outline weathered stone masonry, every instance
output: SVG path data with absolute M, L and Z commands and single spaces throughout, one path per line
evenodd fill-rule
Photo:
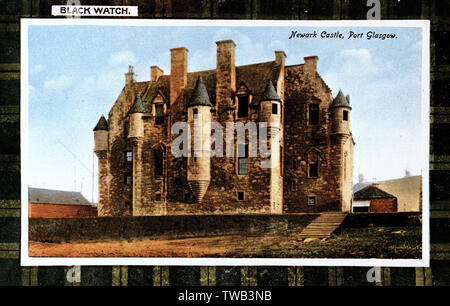
M 317 71 L 318 56 L 305 57 L 305 64 L 285 66 L 286 53 L 276 50 L 274 61 L 241 66 L 235 66 L 235 43 L 230 40 L 217 42 L 217 68 L 208 71 L 187 72 L 188 51 L 185 47 L 171 49 L 171 72 L 168 76 L 157 65 L 150 68 L 150 81 L 136 83 L 132 67 L 125 75 L 125 86 L 110 111 L 107 120 L 102 116 L 94 129 L 96 154 L 98 158 L 99 178 L 99 216 L 189 214 L 239 214 L 337 211 L 350 211 L 352 198 L 353 152 L 354 144 L 350 128 L 350 99 L 340 92 L 335 98 Z M 171 127 L 176 122 L 188 122 L 192 130 L 194 117 L 200 115 L 205 126 L 210 121 L 219 122 L 223 127 L 224 157 L 174 157 L 171 152 L 172 141 L 179 135 L 171 135 Z M 249 146 L 238 146 L 236 133 L 227 137 L 225 129 L 227 122 L 267 122 L 269 138 L 266 144 L 270 151 L 270 157 L 248 157 Z M 225 157 L 226 142 L 234 138 L 234 152 L 245 151 L 245 157 Z M 203 142 L 210 149 L 215 131 L 201 133 Z M 270 160 L 272 168 L 261 167 L 261 161 Z M 259 136 L 246 133 L 246 145 L 250 138 Z

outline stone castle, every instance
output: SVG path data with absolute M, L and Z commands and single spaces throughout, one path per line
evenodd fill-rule
M 125 86 L 110 111 L 107 120 L 102 116 L 94 129 L 95 151 L 98 158 L 99 180 L 98 216 L 194 214 L 268 214 L 333 211 L 350 211 L 352 202 L 353 153 L 354 143 L 350 129 L 351 115 L 350 98 L 340 91 L 335 98 L 317 71 L 318 56 L 304 57 L 304 64 L 285 66 L 286 53 L 276 50 L 274 61 L 241 66 L 235 66 L 235 43 L 231 40 L 217 42 L 217 69 L 194 72 L 187 72 L 188 51 L 185 47 L 171 49 L 171 66 L 169 75 L 155 65 L 150 68 L 150 81 L 135 82 L 132 66 L 125 75 Z M 228 122 L 256 123 L 267 122 L 269 134 L 267 142 L 270 157 L 248 156 L 250 132 L 245 135 L 245 144 L 234 142 L 235 157 L 200 156 L 176 157 L 171 150 L 172 143 L 178 135 L 171 132 L 174 122 L 187 122 L 190 127 L 200 114 L 203 126 L 209 127 L 209 121 L 217 122 L 225 127 Z M 211 148 L 211 130 L 203 129 L 202 140 Z M 261 162 L 270 159 L 271 168 L 262 167 Z M 235 133 L 228 138 L 235 138 Z

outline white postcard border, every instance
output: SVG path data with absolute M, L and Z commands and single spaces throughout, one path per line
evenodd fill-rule
M 90 265 L 103 266 L 122 265 L 126 266 L 141 265 L 186 266 L 336 266 L 400 267 L 429 267 L 430 256 L 429 209 L 429 185 L 430 97 L 430 20 L 328 20 L 324 21 L 272 20 L 205 20 L 163 19 L 104 19 L 62 18 L 54 19 L 22 18 L 21 23 L 21 62 L 20 121 L 21 155 L 21 236 L 20 262 L 22 266 L 59 266 Z M 254 27 L 263 26 L 284 27 L 288 26 L 319 27 L 417 27 L 422 29 L 422 135 L 424 143 L 422 147 L 423 162 L 422 185 L 422 259 L 393 259 L 321 258 L 317 259 L 301 258 L 157 258 L 132 258 L 128 257 L 114 258 L 35 257 L 29 257 L 28 252 L 28 175 L 28 119 L 29 88 L 28 83 L 28 27 L 37 25 L 48 26 L 89 25 L 96 26 L 201 26 Z

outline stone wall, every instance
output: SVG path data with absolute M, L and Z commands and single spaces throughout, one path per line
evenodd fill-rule
M 291 215 L 202 215 L 127 217 L 110 217 L 67 219 L 29 219 L 29 241 L 59 242 L 82 241 L 101 241 L 114 239 L 165 238 L 170 239 L 192 237 L 205 237 L 238 234 L 246 236 L 270 234 L 286 235 L 293 232 L 299 232 L 318 215 L 312 214 L 295 214 Z

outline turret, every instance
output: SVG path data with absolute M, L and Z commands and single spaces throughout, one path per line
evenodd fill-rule
M 130 109 L 129 112 L 130 119 L 129 130 L 128 138 L 142 138 L 144 135 L 144 126 L 142 116 L 145 111 L 139 92 L 136 96 L 134 103 Z
M 206 88 L 201 77 L 199 77 L 196 83 L 194 91 L 187 105 L 188 123 L 193 136 L 191 142 L 191 148 L 193 148 L 193 156 L 188 157 L 188 171 L 187 175 L 188 183 L 198 203 L 201 202 L 208 188 L 210 181 L 210 161 L 211 141 L 210 137 L 211 131 L 211 109 L 212 105 L 209 98 Z
M 262 122 L 267 122 L 269 128 L 280 128 L 281 120 L 281 99 L 275 89 L 271 80 L 269 80 L 267 84 L 264 92 L 260 101 L 260 112 L 261 116 L 260 117 Z
M 281 176 L 282 166 L 282 142 L 281 137 L 282 133 L 281 130 L 282 128 L 281 123 L 282 101 L 275 89 L 271 80 L 269 80 L 260 101 L 260 118 L 261 122 L 267 122 L 268 126 L 268 137 L 270 137 L 270 193 L 271 213 L 282 213 L 282 201 L 283 203 L 282 194 L 282 180 Z
M 332 134 L 343 134 L 350 135 L 350 117 L 351 109 L 349 101 L 350 100 L 349 96 L 345 97 L 341 90 L 339 92 L 333 101 L 330 107 L 332 114 Z
M 108 137 L 109 131 L 108 124 L 104 116 L 102 115 L 99 120 L 97 124 L 93 129 L 94 133 L 94 138 L 95 144 L 94 151 L 96 152 L 107 151 L 108 149 Z

